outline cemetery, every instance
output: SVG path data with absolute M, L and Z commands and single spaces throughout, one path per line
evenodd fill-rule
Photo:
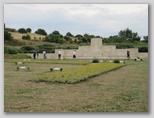
M 12 113 L 54 113 L 90 113 L 88 112 L 99 113 L 115 112 L 124 113 L 147 113 L 150 111 L 149 96 L 149 72 L 148 40 L 148 4 L 99 4 L 72 4 L 12 4 L 4 4 L 4 34 L 2 40 L 4 40 L 4 74 L 2 79 L 4 84 L 3 97 L 3 115 L 13 115 Z
M 137 48 L 121 49 L 117 49 L 114 45 L 110 46 L 102 44 L 102 40 L 98 38 L 91 39 L 91 46 L 79 46 L 76 50 L 76 57 L 77 58 L 73 59 L 73 54 L 74 50 L 68 50 L 56 49 L 54 53 L 46 53 L 47 59 L 43 59 L 43 55 L 39 54 L 39 58 L 34 59 L 32 54 L 27 54 L 32 57 L 31 59 L 27 58 L 19 59 L 5 59 L 4 61 L 5 69 L 4 78 L 5 89 L 4 94 L 5 98 L 4 105 L 4 111 L 7 112 L 99 112 L 134 112 L 148 111 L 148 83 L 148 61 L 148 53 L 139 53 Z M 58 59 L 58 51 L 61 50 L 61 59 Z M 129 51 L 130 57 L 129 59 L 127 53 Z

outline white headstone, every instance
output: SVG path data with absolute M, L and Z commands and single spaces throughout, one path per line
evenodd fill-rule
M 23 63 L 21 62 L 17 62 L 17 65 L 23 65 Z
M 23 66 L 19 67 L 20 70 L 27 70 L 27 67 Z
M 60 68 L 54 68 L 54 71 L 60 71 Z

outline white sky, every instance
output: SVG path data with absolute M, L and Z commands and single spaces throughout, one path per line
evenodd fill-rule
M 113 35 L 117 35 L 120 30 L 123 30 L 127 28 L 132 29 L 133 32 L 138 32 L 138 35 L 142 37 L 148 35 L 148 4 L 4 4 L 4 22 L 7 28 L 8 27 L 17 29 L 22 28 L 31 28 L 33 33 L 34 32 L 39 28 L 41 28 L 45 30 L 48 34 L 53 32 L 54 30 L 58 30 L 61 34 L 65 35 L 67 32 L 71 32 L 74 35 L 80 34 L 82 35 L 86 33 L 106 37 Z

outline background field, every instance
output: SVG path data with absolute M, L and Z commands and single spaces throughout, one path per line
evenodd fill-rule
M 4 111 L 7 112 L 148 112 L 149 108 L 148 107 L 148 60 L 145 60 L 138 62 L 131 60 L 126 61 L 127 66 L 125 66 L 117 70 L 109 72 L 99 76 L 77 84 L 71 84 L 49 83 L 36 83 L 30 80 L 36 79 L 38 76 L 47 71 L 52 67 L 62 67 L 65 69 L 78 67 L 83 65 L 75 65 L 59 64 L 37 63 L 27 63 L 26 65 L 30 67 L 30 71 L 25 72 L 17 71 L 15 63 L 5 61 L 4 64 Z

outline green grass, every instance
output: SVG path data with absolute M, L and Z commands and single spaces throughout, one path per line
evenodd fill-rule
M 5 60 L 5 62 L 9 62 L 14 63 L 18 62 L 31 63 L 39 63 L 54 64 L 64 64 L 79 65 L 86 65 L 91 63 L 90 60 L 70 60 L 72 59 L 60 60 L 55 59 L 49 60 L 44 60 L 38 59 L 40 60 L 35 59 L 37 60 L 31 59 L 27 60 L 23 59 L 7 59 L 9 60 Z
M 16 60 L 16 59 L 31 59 L 31 56 L 29 56 L 25 54 L 4 54 L 4 57 L 8 59 L 15 59 Z M 20 60 L 21 61 L 21 60 Z M 23 60 L 22 60 L 23 61 Z M 12 62 L 12 61 L 11 62 Z
M 64 70 L 81 67 L 86 65 L 55 64 L 49 63 L 26 63 L 26 66 L 30 67 L 30 71 L 17 71 L 14 62 L 12 63 L 9 61 L 5 60 L 4 65 L 4 111 L 7 112 L 149 112 L 148 99 L 149 95 L 148 94 L 148 87 L 149 89 L 148 80 L 148 60 L 138 61 L 130 60 L 126 61 L 127 66 L 121 68 L 101 75 L 80 83 L 76 84 L 70 84 L 48 83 L 38 83 L 31 81 L 49 70 L 52 67 L 59 67 L 59 68 L 63 67 Z

